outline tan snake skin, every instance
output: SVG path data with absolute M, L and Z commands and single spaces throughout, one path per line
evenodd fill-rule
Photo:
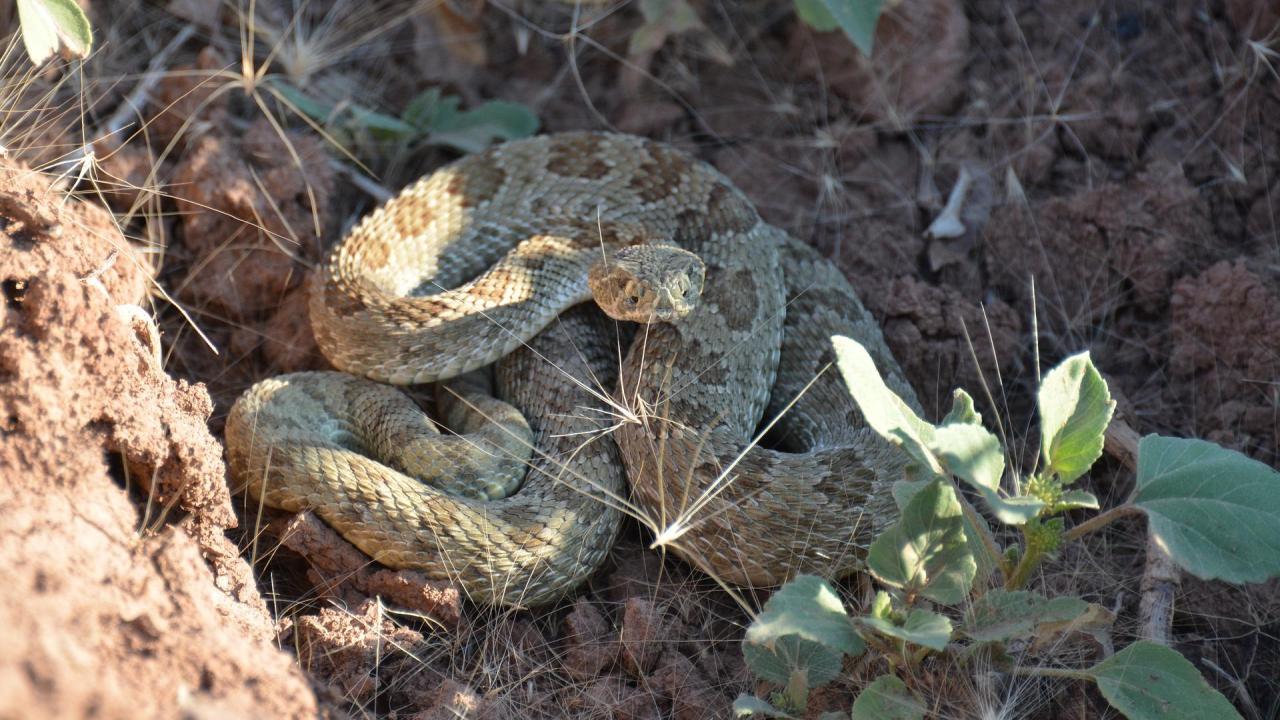
M 521 432 L 500 405 L 482 412 L 505 423 L 496 436 L 479 421 L 461 431 L 490 432 L 462 460 L 447 451 L 396 450 L 386 466 L 361 454 L 410 441 L 378 439 L 405 416 L 423 425 L 412 402 L 390 389 L 335 373 L 284 376 L 255 386 L 238 401 L 226 423 L 231 467 L 253 496 L 288 511 L 310 508 L 378 561 L 456 580 L 478 601 L 533 605 L 569 592 L 603 560 L 617 528 L 622 484 L 618 471 L 624 465 L 638 515 L 676 553 L 724 581 L 741 585 L 774 585 L 803 570 L 836 577 L 857 568 L 860 547 L 897 514 L 888 487 L 902 475 L 903 459 L 864 425 L 831 363 L 831 334 L 850 335 L 866 345 L 893 389 L 915 402 L 874 321 L 839 272 L 807 246 L 763 222 L 741 192 L 711 167 L 665 145 L 626 135 L 567 133 L 507 143 L 441 168 L 366 218 L 337 246 L 313 287 L 311 311 L 314 334 L 327 357 L 342 370 L 394 385 L 448 380 L 517 352 L 499 365 L 499 387 L 530 420 L 536 448 L 533 470 L 515 495 L 488 503 L 431 488 L 404 474 L 450 476 L 462 461 L 465 487 L 487 487 L 483 467 Z M 566 310 L 592 297 L 587 281 L 593 264 L 622 268 L 629 246 L 676 244 L 705 262 L 703 293 L 679 320 L 650 306 L 653 323 L 640 326 L 614 381 L 608 372 L 611 342 L 582 309 Z M 637 279 L 597 288 L 597 302 L 613 317 L 632 318 L 649 303 L 674 297 L 669 276 L 654 287 L 639 269 Z M 769 434 L 771 449 L 750 444 L 758 429 L 800 396 Z M 612 411 L 569 376 L 615 395 Z M 678 294 L 701 279 L 681 271 Z

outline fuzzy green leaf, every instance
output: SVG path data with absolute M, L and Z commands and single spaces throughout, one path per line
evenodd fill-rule
M 1000 494 L 1000 483 L 1005 464 L 1003 452 L 998 440 L 993 434 L 980 426 L 960 423 L 938 427 L 929 448 L 940 459 L 948 470 L 978 490 L 986 504 L 1001 522 L 1013 525 L 1021 525 L 1037 515 L 1043 507 L 1043 501 L 1029 496 L 1006 498 Z
M 859 622 L 881 634 L 901 639 L 905 641 L 940 651 L 945 648 L 951 637 L 952 627 L 950 620 L 944 616 L 927 610 L 917 608 L 911 610 L 900 625 L 887 618 L 868 616 L 858 618 Z
M 1027 591 L 1008 591 L 997 589 L 990 591 L 974 603 L 968 614 L 964 631 L 969 637 L 979 641 L 1001 641 L 1030 634 L 1041 623 L 1071 621 L 1082 615 L 1089 607 L 1087 602 L 1079 598 L 1066 596 L 1048 599 Z
M 66 58 L 86 58 L 91 52 L 93 39 L 90 24 L 85 14 L 74 0 L 17 0 L 18 12 L 24 45 L 32 62 L 36 65 L 41 65 L 57 53 Z
M 839 598 L 828 582 L 815 576 L 801 575 L 781 587 L 766 604 L 763 611 L 748 628 L 743 646 L 744 656 L 751 670 L 761 677 L 783 685 L 793 682 L 796 673 L 801 673 L 809 688 L 832 680 L 840 670 L 842 654 L 859 655 L 865 648 Z
M 894 497 L 895 503 L 900 511 L 906 508 L 915 494 L 929 485 L 930 481 L 922 480 L 901 480 L 893 483 L 891 487 L 891 493 Z
M 884 675 L 877 678 L 859 694 L 852 707 L 851 715 L 853 720 L 924 720 L 926 709 L 920 701 L 900 679 L 892 675 Z
M 892 613 L 892 600 L 889 594 L 882 590 L 877 592 L 873 599 L 870 610 L 870 616 L 876 618 L 887 619 L 891 617 Z
M 1222 579 L 1233 583 L 1260 582 L 1280 574 L 1280 472 L 1236 452 L 1205 441 L 1147 435 L 1139 443 L 1136 489 L 1132 502 L 1148 514 L 1151 533 L 1179 566 L 1202 579 Z
M 946 481 L 936 480 L 916 493 L 903 511 L 901 519 L 891 526 L 874 541 L 867 555 L 867 569 L 881 582 L 910 594 L 919 594 L 942 604 L 957 604 L 966 597 L 976 574 L 976 564 L 966 539 L 962 510 L 952 486 Z
M 977 567 L 975 582 L 979 586 L 983 585 L 996 568 L 995 560 L 989 557 L 982 538 L 984 533 L 989 534 L 990 530 L 984 518 L 976 513 L 964 513 L 964 531 L 971 553 L 975 559 Z M 899 511 L 905 508 L 917 492 L 928 485 L 928 481 L 910 481 L 902 480 L 894 483 L 890 489 Z
M 1070 483 L 1085 473 L 1102 454 L 1105 429 L 1110 422 L 1115 406 L 1105 382 L 1092 363 L 1088 351 L 1068 358 L 1046 375 L 1039 388 L 1038 399 L 1041 427 L 1041 444 L 1047 472 L 1057 473 L 1063 483 Z
M 1080 490 L 1070 490 L 1062 493 L 1061 497 L 1052 509 L 1054 513 L 1077 509 L 1098 509 L 1100 504 L 1096 496 L 1086 491 Z
M 939 462 L 927 448 L 935 431 L 934 427 L 922 419 L 895 393 L 886 385 L 865 348 L 855 340 L 841 336 L 832 336 L 837 365 L 850 394 L 859 407 L 868 426 L 890 442 L 903 448 L 924 471 L 927 479 L 943 476 L 944 472 Z
M 990 534 L 990 527 L 981 513 L 964 513 L 964 532 L 971 555 L 974 557 L 977 568 L 973 586 L 985 587 L 987 581 L 997 568 L 998 559 L 989 556 L 987 547 L 983 541 L 983 533 Z
M 1183 656 L 1170 648 L 1147 641 L 1138 641 L 1087 671 L 1109 703 L 1131 720 L 1163 720 L 1171 718 L 1182 720 L 1226 720 L 1242 717 L 1226 698 L 1208 685 L 1196 668 Z
M 973 398 L 965 390 L 957 388 L 953 391 L 952 406 L 940 425 L 962 424 L 981 425 L 981 416 L 976 410 Z
M 942 460 L 947 470 L 979 489 L 997 492 L 1004 471 L 1005 459 L 999 440 L 984 427 L 961 423 L 952 425 L 945 425 L 937 429 L 929 449 Z

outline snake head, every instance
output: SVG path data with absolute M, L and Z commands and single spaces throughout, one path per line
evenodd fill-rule
M 684 317 L 697 306 L 703 287 L 706 264 L 695 254 L 671 245 L 636 245 L 621 249 L 592 267 L 589 272 L 588 283 L 595 300 L 602 310 L 613 319 L 640 323 L 672 322 Z

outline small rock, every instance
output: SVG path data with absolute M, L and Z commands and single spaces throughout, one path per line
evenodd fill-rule
M 670 636 L 661 612 L 650 601 L 639 598 L 629 598 L 624 607 L 621 634 L 621 658 L 624 666 L 629 673 L 638 678 L 642 677 L 650 671 L 668 643 L 663 639 Z
M 575 601 L 573 609 L 565 619 L 565 641 L 568 647 L 565 657 L 565 669 L 575 679 L 584 680 L 599 677 L 604 669 L 614 662 L 618 651 L 617 637 L 596 605 L 584 598 Z

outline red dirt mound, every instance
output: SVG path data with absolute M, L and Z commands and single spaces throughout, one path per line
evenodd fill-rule
M 249 568 L 222 530 L 235 524 L 219 445 L 205 425 L 213 407 L 203 386 L 173 380 L 161 370 L 148 315 L 139 307 L 150 281 L 150 265 L 121 235 L 106 212 L 53 193 L 42 176 L 22 167 L 0 166 L 0 281 L 4 306 L 0 321 L 0 552 L 0 620 L 7 640 L 0 645 L 0 718 L 64 717 L 227 716 L 312 717 L 318 712 L 312 692 L 290 657 L 273 647 L 274 627 Z

